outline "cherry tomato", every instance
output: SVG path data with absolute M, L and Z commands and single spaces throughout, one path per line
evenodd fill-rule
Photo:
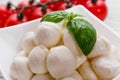
M 53 4 L 54 8 L 53 6 L 53 10 L 57 11 L 58 10 L 65 10 L 66 8 L 66 3 L 64 2 L 57 2 Z
M 89 0 L 70 0 L 70 2 L 74 5 L 83 5 Z
M 89 0 L 70 0 L 70 3 L 73 5 L 77 5 L 82 4 L 83 5 Z M 62 0 L 59 2 L 56 2 L 54 7 L 52 4 L 52 8 L 57 6 L 61 6 L 63 4 L 61 2 L 64 2 L 65 4 L 65 0 Z M 40 0 L 40 3 L 43 3 L 52 1 L 54 0 Z M 57 3 L 57 4 L 56 5 L 56 3 Z
M 25 0 L 21 1 L 18 5 L 18 8 L 21 8 L 25 6 L 29 6 L 34 4 L 35 3 L 30 4 L 30 0 Z M 29 18 L 34 8 L 28 8 L 30 9 L 25 9 L 24 12 L 25 15 Z
M 77 0 L 71 0 L 71 3 L 74 5 L 78 5 L 79 4 Z
M 0 28 L 4 27 L 4 24 L 7 18 L 12 14 L 12 10 L 9 9 L 6 5 L 2 4 L 0 6 Z
M 107 7 L 105 3 L 105 1 L 101 0 L 90 0 L 86 2 L 85 7 L 90 11 L 97 17 L 102 20 L 104 20 L 106 18 L 108 11 Z
M 40 0 L 39 2 L 43 4 L 47 2 L 50 2 L 54 0 Z M 47 7 L 51 9 L 52 11 L 55 6 L 53 4 L 49 4 Z
M 56 2 L 49 5 L 48 4 L 48 8 L 49 8 L 54 11 L 58 10 L 62 10 L 66 9 L 64 0 L 59 1 L 61 2 Z M 55 1 L 53 0 L 40 0 L 40 3 L 44 3 L 52 1 Z
M 30 19 L 32 20 L 42 17 L 47 13 L 53 11 L 51 9 L 47 8 L 47 12 L 45 13 L 43 12 L 41 7 L 37 7 L 36 10 L 35 8 L 31 15 L 31 18 Z
M 11 17 L 10 15 L 6 21 L 4 26 L 6 27 L 18 24 L 23 23 L 28 21 L 28 18 L 24 15 L 23 19 L 21 20 L 20 21 L 17 17 L 17 13 L 12 14 Z
M 40 3 L 44 3 L 52 1 L 53 0 L 40 0 Z

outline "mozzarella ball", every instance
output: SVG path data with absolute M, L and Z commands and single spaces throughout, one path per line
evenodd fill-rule
M 80 74 L 76 71 L 71 75 L 71 76 L 75 78 L 77 80 L 83 80 L 83 79 Z
M 25 57 L 16 57 L 15 59 L 14 57 L 13 64 L 12 62 L 10 73 L 13 78 L 19 80 L 31 80 L 33 74 L 29 68 L 28 63 L 28 59 Z
M 27 57 L 26 52 L 23 50 L 20 51 L 20 52 L 15 55 L 15 57 L 19 57 L 22 56 Z
M 56 80 L 49 74 L 37 74 L 31 79 L 34 80 Z
M 10 76 L 13 80 L 16 80 L 18 78 L 18 75 L 15 68 L 14 63 L 12 63 L 11 67 L 10 67 Z M 26 54 L 24 50 L 21 51 L 14 56 L 14 58 L 17 58 L 17 57 L 27 57 Z M 13 61 L 14 62 L 14 61 Z
M 59 42 L 58 42 L 56 46 L 64 45 L 63 38 L 61 38 Z
M 85 61 L 87 62 L 84 62 L 78 69 L 78 73 L 79 71 L 84 80 L 99 80 L 97 76 L 94 71 L 93 71 L 91 66 L 89 62 Z
M 112 80 L 112 78 L 113 78 L 119 74 L 120 74 L 120 65 L 117 61 L 112 58 L 108 56 L 106 56 L 102 57 L 104 56 L 93 59 L 91 63 L 92 63 L 92 66 L 97 75 L 103 80 Z
M 80 73 L 76 71 L 70 76 L 73 77 L 76 79 L 74 80 L 83 80 L 83 79 Z
M 74 54 L 73 56 L 73 54 L 70 50 L 70 49 L 65 46 L 56 46 L 58 47 L 54 47 L 50 49 L 50 52 L 47 58 L 47 67 L 50 73 L 53 77 L 57 79 L 67 76 L 71 74 L 75 71 L 77 63 L 76 62 L 76 58 Z
M 35 43 L 37 44 L 41 44 L 49 48 L 55 46 L 59 41 L 61 37 L 61 31 L 57 28 L 55 27 L 60 27 L 56 24 L 57 25 L 48 25 L 50 24 L 46 22 L 42 22 L 42 24 L 41 22 L 39 27 L 35 32 Z M 55 24 L 55 23 L 54 22 L 54 24 Z
M 30 69 L 31 69 L 33 73 L 42 74 L 48 72 L 46 65 L 46 61 L 48 53 L 48 49 L 41 45 L 39 46 L 37 46 L 33 48 L 28 57 L 28 63 L 30 67 Z
M 63 33 L 66 26 L 67 20 L 64 20 L 58 23 L 59 26 L 60 24 L 60 29 Z
M 66 77 L 62 79 L 59 80 L 78 80 L 72 76 L 68 76 L 70 77 Z
M 70 32 L 66 29 L 64 32 L 63 37 L 63 41 L 66 47 L 67 45 L 68 49 L 69 47 L 70 49 L 75 55 L 80 56 L 78 55 L 83 55 L 82 51 L 79 47 L 75 40 Z
M 42 24 L 47 25 L 51 27 L 57 28 L 58 30 L 62 31 L 61 28 L 62 26 L 61 25 L 57 23 L 58 24 L 51 22 L 42 22 Z
M 85 55 L 80 55 L 82 56 L 77 56 L 77 65 L 76 69 L 80 66 L 86 61 L 87 61 L 87 59 Z
M 80 74 L 76 71 L 75 70 L 73 74 L 68 76 L 61 79 L 58 80 L 83 80 Z
M 14 80 L 15 79 L 16 80 L 18 77 L 18 75 L 15 68 L 14 64 L 13 62 L 10 68 L 10 77 Z
M 35 47 L 34 36 L 34 32 L 30 32 L 26 33 L 22 40 L 22 44 L 21 42 L 22 47 L 26 52 L 27 53 L 28 53 L 33 49 L 31 48 Z
M 110 55 L 112 57 L 118 61 L 120 64 L 120 53 L 119 48 L 117 48 L 114 46 L 112 46 L 112 49 Z
M 86 56 L 84 55 L 79 47 L 71 33 L 66 29 L 64 32 L 63 39 L 64 44 L 69 48 L 70 48 L 70 49 L 73 53 L 74 54 L 76 55 L 77 59 L 77 68 L 85 61 L 87 60 Z
M 101 36 L 98 36 L 95 44 L 92 51 L 91 52 L 88 56 L 89 59 L 93 59 L 92 58 L 100 56 L 109 54 L 111 50 L 111 45 L 107 39 Z

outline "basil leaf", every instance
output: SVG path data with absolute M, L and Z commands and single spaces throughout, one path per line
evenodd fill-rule
M 72 11 L 70 14 L 69 12 L 65 19 L 69 21 L 68 22 L 76 17 L 83 17 L 83 15 L 73 13 Z
M 77 18 L 76 19 L 72 19 L 72 20 L 68 22 L 67 27 L 67 29 L 71 32 L 75 39 L 78 44 L 79 48 L 80 47 L 84 54 L 85 55 L 87 56 L 92 50 L 96 41 L 96 31 L 94 27 L 87 21 L 83 19 Z
M 61 20 L 65 19 L 68 14 L 67 12 L 63 11 L 54 11 L 56 12 L 52 12 L 45 15 L 41 20 L 41 22 L 45 21 L 57 23 L 63 21 Z

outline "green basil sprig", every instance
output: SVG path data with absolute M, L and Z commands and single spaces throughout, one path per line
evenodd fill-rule
M 86 55 L 87 56 L 91 51 L 92 50 L 94 45 L 96 41 L 96 31 L 94 27 L 87 21 L 83 19 L 79 18 L 75 18 L 77 19 L 74 19 L 68 22 L 67 27 L 67 28 L 73 35 L 76 41 L 83 52 L 85 56 Z
M 45 21 L 57 23 L 60 22 L 64 19 L 66 18 L 64 17 L 66 17 L 68 13 L 64 11 L 54 11 L 56 12 L 52 12 L 44 16 L 41 20 L 41 22 Z
M 70 34 L 71 32 L 76 41 L 78 45 L 86 56 L 89 55 L 89 54 L 92 50 L 96 41 L 96 31 L 92 24 L 91 24 L 87 21 L 82 18 L 80 18 L 78 17 L 81 17 L 81 15 L 72 13 L 68 13 L 64 11 L 55 11 L 57 12 L 52 12 L 44 16 L 41 20 L 41 22 L 45 21 L 50 22 L 58 23 L 65 19 L 66 21 L 67 19 L 66 28 L 69 30 Z M 77 16 L 78 18 L 76 18 Z
M 58 23 L 65 19 L 69 21 L 70 20 L 71 20 L 76 17 L 79 16 L 81 17 L 82 15 L 71 13 L 73 12 L 69 13 L 65 12 L 67 11 L 53 11 L 55 12 L 50 12 L 50 13 L 45 15 L 41 20 L 41 22 L 45 21 L 50 22 Z

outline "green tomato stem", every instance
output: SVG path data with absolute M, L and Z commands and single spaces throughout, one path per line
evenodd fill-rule
M 7 8 L 10 9 L 12 5 L 12 3 L 10 2 L 7 3 Z
M 24 6 L 17 15 L 17 19 L 20 20 L 22 20 L 24 17 Z
M 42 5 L 42 12 L 45 13 L 47 12 L 47 9 L 46 5 Z
M 29 0 L 29 4 L 34 4 L 32 3 L 36 0 Z
M 45 5 L 47 5 L 52 4 L 57 2 L 61 2 L 61 0 L 52 0 L 54 1 L 46 2 Z
M 98 0 L 92 0 L 90 1 L 94 4 L 96 4 Z
M 65 0 L 66 4 L 66 9 L 70 8 L 71 7 L 72 7 L 70 3 L 70 0 Z

